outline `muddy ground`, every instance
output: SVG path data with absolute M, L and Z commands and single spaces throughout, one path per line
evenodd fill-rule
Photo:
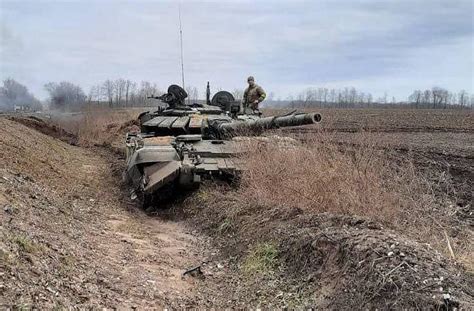
M 60 129 L 29 119 L 0 117 L 3 133 L 0 139 L 0 208 L 0 259 L 0 294 L 2 307 L 71 308 L 110 308 L 259 307 L 321 307 L 334 309 L 369 308 L 469 309 L 474 307 L 472 265 L 460 263 L 424 244 L 382 227 L 367 219 L 347 215 L 309 214 L 297 209 L 268 208 L 259 206 L 236 206 L 228 189 L 203 188 L 196 194 L 181 198 L 171 209 L 150 215 L 136 208 L 121 180 L 123 157 L 115 148 L 94 146 L 86 148 L 74 145 L 78 142 Z M 448 176 L 456 212 L 463 223 L 463 230 L 472 230 L 472 194 L 474 175 L 474 132 L 471 114 L 464 115 L 432 113 L 432 119 L 410 126 L 388 121 L 370 129 L 359 124 L 373 124 L 358 112 L 350 120 L 335 113 L 328 114 L 332 141 L 345 146 L 365 140 L 380 142 L 381 147 L 393 150 L 395 159 L 416 152 L 417 168 L 439 186 L 434 191 L 446 192 L 439 176 Z M 304 137 L 304 133 L 290 130 L 282 133 Z M 305 131 L 320 131 L 322 127 L 308 127 Z M 412 112 L 402 119 L 411 124 Z M 194 267 L 200 268 L 183 276 L 184 271 Z M 361 126 L 368 132 L 360 136 Z M 115 130 L 125 128 L 111 126 Z

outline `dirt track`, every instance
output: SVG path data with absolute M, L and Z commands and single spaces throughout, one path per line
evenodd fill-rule
M 4 130 L 0 139 L 0 156 L 3 160 L 0 169 L 0 206 L 1 232 L 0 247 L 2 259 L 0 276 L 2 280 L 0 290 L 3 306 L 51 308 L 56 307 L 104 307 L 113 308 L 175 307 L 194 306 L 198 304 L 192 279 L 182 278 L 182 273 L 187 269 L 201 263 L 207 254 L 207 242 L 202 238 L 191 233 L 180 223 L 167 221 L 145 215 L 134 207 L 123 194 L 120 184 L 120 175 L 114 166 L 118 157 L 100 150 L 84 149 L 70 145 L 15 122 L 0 118 L 0 127 Z

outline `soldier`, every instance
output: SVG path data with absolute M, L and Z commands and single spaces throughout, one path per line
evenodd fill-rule
M 255 80 L 253 76 L 249 76 L 247 80 L 249 85 L 246 89 L 243 96 L 244 103 L 244 107 L 249 107 L 253 110 L 258 110 L 258 106 L 260 102 L 261 102 L 265 99 L 266 95 L 265 91 L 259 86 L 255 83 Z

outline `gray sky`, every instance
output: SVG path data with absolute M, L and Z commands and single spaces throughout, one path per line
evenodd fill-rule
M 441 86 L 453 91 L 465 90 L 474 93 L 473 78 L 473 0 L 392 0 L 234 1 L 180 1 L 184 38 L 184 59 L 186 84 L 198 87 L 202 97 L 207 80 L 215 88 L 232 89 L 245 87 L 246 77 L 252 73 L 260 85 L 283 99 L 292 93 L 295 97 L 305 87 L 354 87 L 381 97 L 385 91 L 402 100 L 413 90 Z M 87 91 L 91 85 L 107 79 L 126 78 L 137 81 L 146 80 L 155 82 L 162 88 L 181 81 L 179 47 L 178 1 L 42 1 L 38 0 L 12 1 L 0 0 L 1 45 L 0 50 L 0 79 L 11 77 L 26 85 L 40 99 L 46 96 L 43 86 L 46 82 L 66 80 L 79 84 Z

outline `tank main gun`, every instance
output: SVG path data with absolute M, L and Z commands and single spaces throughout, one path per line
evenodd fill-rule
M 237 121 L 230 122 L 226 120 L 213 120 L 209 121 L 210 135 L 207 136 L 217 139 L 223 139 L 239 135 L 259 135 L 266 130 L 276 129 L 282 127 L 300 126 L 318 123 L 321 121 L 321 115 L 318 113 L 293 113 L 281 116 L 259 117 L 257 118 L 250 116 Z
M 245 121 L 241 122 L 231 123 L 222 123 L 219 127 L 221 131 L 247 130 L 265 130 L 278 128 L 282 127 L 299 126 L 318 123 L 321 119 L 321 115 L 317 113 L 293 113 L 293 114 L 281 116 L 273 116 L 254 119 L 249 119 Z

